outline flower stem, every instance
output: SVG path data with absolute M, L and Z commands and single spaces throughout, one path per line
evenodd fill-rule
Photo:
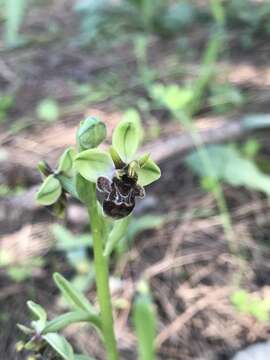
M 89 183 L 89 199 L 88 210 L 93 240 L 94 257 L 96 277 L 97 294 L 100 307 L 101 315 L 102 328 L 107 355 L 107 360 L 119 360 L 119 355 L 117 349 L 115 335 L 114 333 L 112 308 L 110 291 L 109 286 L 109 279 L 108 260 L 103 254 L 103 240 L 101 234 L 99 213 L 98 212 L 96 194 L 96 185 L 93 183 Z

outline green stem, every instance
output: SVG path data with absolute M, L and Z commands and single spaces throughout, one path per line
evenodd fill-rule
M 223 229 L 228 242 L 228 246 L 232 254 L 238 254 L 239 252 L 238 246 L 235 239 L 233 228 L 229 212 L 221 185 L 219 181 L 216 177 L 211 160 L 204 145 L 200 135 L 197 130 L 190 117 L 184 113 L 179 114 L 178 112 L 174 113 L 176 118 L 180 121 L 183 126 L 190 134 L 199 157 L 204 168 L 209 177 L 214 181 L 213 195 L 214 195 L 219 211 L 222 222 Z
M 89 199 L 88 210 L 92 232 L 94 253 L 94 257 L 96 276 L 96 282 L 98 299 L 100 307 L 102 328 L 107 355 L 108 360 L 118 360 L 119 358 L 114 331 L 111 298 L 109 287 L 109 274 L 107 258 L 103 254 L 103 240 L 101 234 L 99 213 L 98 212 L 96 194 L 96 185 L 93 183 L 89 183 Z

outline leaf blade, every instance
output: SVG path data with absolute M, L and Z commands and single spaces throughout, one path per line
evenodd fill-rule
M 85 296 L 80 292 L 76 290 L 72 284 L 61 275 L 58 273 L 54 273 L 53 277 L 54 281 L 59 289 L 62 293 L 65 298 L 74 309 L 82 310 L 84 311 L 93 312 L 93 308 L 92 306 Z

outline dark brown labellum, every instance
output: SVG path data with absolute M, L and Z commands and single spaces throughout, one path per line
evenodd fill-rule
M 143 198 L 145 194 L 144 188 L 137 184 L 136 178 L 129 177 L 126 173 L 119 178 L 115 176 L 112 180 L 105 177 L 98 178 L 97 185 L 97 189 L 105 194 L 105 198 L 103 202 L 103 210 L 106 215 L 116 219 L 120 219 L 125 217 L 129 215 L 135 207 L 135 203 L 136 197 Z

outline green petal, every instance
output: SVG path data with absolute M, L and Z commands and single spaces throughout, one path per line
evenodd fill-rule
M 156 164 L 154 161 L 149 158 L 144 162 L 144 164 L 143 166 L 138 168 L 137 172 L 138 178 L 138 182 L 141 186 L 145 186 L 159 179 L 161 175 L 161 173 L 160 169 Z
M 82 152 L 78 154 L 75 160 L 75 168 L 81 175 L 83 177 L 89 181 L 93 182 L 97 182 L 98 177 L 105 176 L 109 177 L 113 174 L 114 168 L 114 164 L 110 156 L 107 152 L 101 150 L 95 149 L 91 149 Z
M 51 175 L 46 178 L 38 191 L 36 195 L 36 199 L 39 204 L 47 206 L 54 204 L 59 198 L 62 192 L 61 184 L 60 184 L 59 180 L 54 177 L 54 175 Z
M 123 120 L 117 125 L 114 131 L 112 139 L 112 144 L 114 148 L 118 153 L 124 162 L 129 162 L 133 157 L 138 149 L 142 136 L 142 131 L 141 127 L 139 114 L 134 110 L 130 110 L 125 113 Z

